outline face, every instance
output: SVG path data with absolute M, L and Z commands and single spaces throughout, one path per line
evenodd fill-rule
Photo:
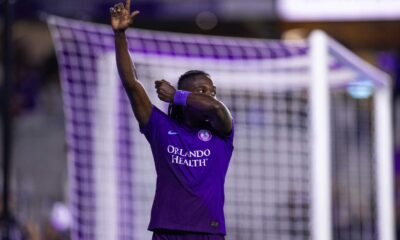
M 182 89 L 196 93 L 205 94 L 213 97 L 216 98 L 216 87 L 214 86 L 212 81 L 208 76 L 204 75 L 197 75 L 190 81 L 185 81 L 182 87 Z

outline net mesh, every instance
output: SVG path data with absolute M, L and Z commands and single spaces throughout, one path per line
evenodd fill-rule
M 130 50 L 133 54 L 139 77 L 154 104 L 165 111 L 166 104 L 158 100 L 153 85 L 154 80 L 164 79 L 175 83 L 180 74 L 190 69 L 201 69 L 209 72 L 218 88 L 217 95 L 231 110 L 235 123 L 234 154 L 229 168 L 225 186 L 225 214 L 228 234 L 226 239 L 239 240 L 288 239 L 310 239 L 312 226 L 310 221 L 311 193 L 309 117 L 309 104 L 307 83 L 310 79 L 307 42 L 285 42 L 156 32 L 136 29 L 127 33 Z M 68 135 L 70 196 L 71 208 L 74 221 L 71 239 L 151 239 L 151 233 L 147 231 L 156 178 L 150 148 L 139 130 L 120 82 L 116 68 L 113 35 L 110 27 L 55 17 L 50 17 L 49 24 L 55 44 L 61 73 Z M 375 233 L 373 168 L 371 107 L 348 97 L 341 89 L 341 94 L 333 93 L 332 109 L 333 135 L 333 170 L 334 222 L 334 239 L 374 239 Z M 357 74 L 339 60 L 330 57 L 331 82 L 336 86 L 355 79 Z M 354 193 L 354 187 L 361 190 Z
M 331 112 L 332 132 L 332 170 L 333 184 L 332 188 L 334 213 L 333 217 L 334 227 L 334 239 L 379 239 L 377 233 L 376 208 L 375 165 L 374 142 L 374 125 L 372 99 L 357 100 L 352 98 L 345 92 L 336 90 L 332 93 Z

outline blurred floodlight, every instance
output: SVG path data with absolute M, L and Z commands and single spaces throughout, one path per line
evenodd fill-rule
M 321 0 L 277 0 L 278 13 L 283 19 L 290 20 L 310 21 L 317 20 L 393 20 L 400 19 L 400 0 Z
M 209 11 L 205 11 L 200 13 L 199 13 L 196 18 L 196 23 L 199 28 L 203 30 L 210 30 L 217 26 L 218 21 L 217 16 L 213 13 Z
M 360 80 L 352 82 L 347 86 L 347 91 L 351 97 L 352 97 L 356 99 L 366 99 L 370 97 L 373 94 L 374 90 L 374 85 L 371 81 L 367 80 Z
M 67 206 L 63 203 L 58 202 L 54 204 L 52 209 L 50 218 L 52 225 L 55 229 L 59 231 L 63 231 L 68 230 L 71 226 L 72 222 L 72 218 L 69 210 Z
M 297 29 L 290 29 L 283 32 L 281 38 L 284 40 L 301 40 L 306 39 L 309 34 L 309 30 L 300 28 L 295 28 Z

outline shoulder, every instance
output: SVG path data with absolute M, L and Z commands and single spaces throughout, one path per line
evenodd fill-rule
M 140 126 L 140 129 L 143 134 L 144 133 L 148 131 L 149 129 L 156 128 L 169 122 L 173 122 L 173 120 L 165 113 L 157 107 L 153 105 L 152 108 L 149 120 L 146 125 Z
M 152 108 L 151 115 L 155 115 L 163 118 L 168 118 L 169 120 L 169 116 L 164 112 L 158 108 L 159 107 L 153 105 Z

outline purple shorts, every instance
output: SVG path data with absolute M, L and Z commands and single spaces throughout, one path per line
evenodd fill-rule
M 155 231 L 153 234 L 152 240 L 225 240 L 224 235 L 215 234 L 201 233 L 186 232 L 174 231 Z

